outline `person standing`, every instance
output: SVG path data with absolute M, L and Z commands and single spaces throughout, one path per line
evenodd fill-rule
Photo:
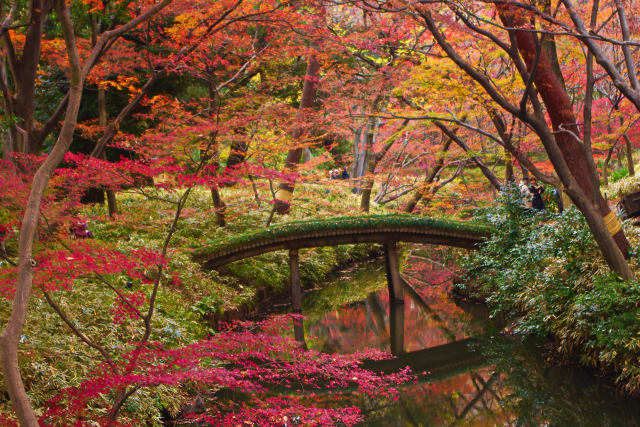
M 532 208 L 536 210 L 544 210 L 545 208 L 544 203 L 542 197 L 542 193 L 544 192 L 544 188 L 542 186 L 538 186 L 535 177 L 531 181 L 531 185 L 529 186 L 529 190 L 532 196 L 531 203 Z
M 520 182 L 519 187 L 520 195 L 524 205 L 524 209 L 531 209 L 532 205 L 531 201 L 532 197 L 532 194 L 529 188 L 529 178 L 523 177 Z
M 341 179 L 343 180 L 351 178 L 348 172 L 346 167 L 343 167 L 343 168 L 341 175 Z

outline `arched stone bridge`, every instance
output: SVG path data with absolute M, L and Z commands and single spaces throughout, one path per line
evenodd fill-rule
M 289 222 L 220 240 L 213 245 L 194 250 L 193 259 L 202 263 L 205 268 L 213 268 L 238 260 L 277 250 L 289 250 L 289 262 L 293 312 L 301 312 L 301 296 L 298 249 L 305 248 L 364 243 L 380 243 L 384 246 L 390 301 L 403 302 L 402 289 L 396 247 L 396 242 L 406 242 L 436 244 L 472 249 L 491 235 L 491 226 L 467 222 L 432 218 L 413 215 L 391 214 L 342 217 Z

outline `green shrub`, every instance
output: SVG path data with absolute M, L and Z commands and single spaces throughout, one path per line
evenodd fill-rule
M 492 313 L 505 313 L 518 319 L 515 331 L 525 335 L 535 335 L 553 338 L 557 351 L 567 357 L 578 357 L 586 364 L 615 369 L 626 386 L 633 391 L 640 389 L 640 288 L 639 282 L 623 282 L 607 268 L 582 215 L 572 207 L 562 214 L 542 213 L 526 214 L 520 207 L 517 189 L 507 188 L 501 197 L 497 206 L 484 212 L 485 219 L 495 225 L 497 232 L 477 252 L 469 254 L 462 264 L 467 269 L 467 280 L 474 283 L 472 292 L 486 300 Z M 627 233 L 633 241 L 636 235 L 627 229 Z

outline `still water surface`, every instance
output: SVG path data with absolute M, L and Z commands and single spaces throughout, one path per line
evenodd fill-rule
M 415 248 L 403 273 L 411 288 L 405 290 L 405 304 L 389 304 L 383 263 L 379 260 L 363 263 L 341 271 L 327 283 L 304 296 L 305 334 L 309 348 L 325 352 L 349 353 L 367 348 L 376 348 L 394 353 L 399 357 L 385 367 L 390 370 L 410 365 L 415 372 L 427 372 L 419 377 L 418 383 L 401 387 L 399 400 L 380 401 L 363 398 L 354 403 L 361 407 L 367 416 L 367 425 L 410 426 L 447 426 L 452 425 L 495 426 L 636 426 L 640 425 L 640 400 L 627 397 L 617 391 L 608 379 L 598 378 L 594 372 L 585 369 L 563 367 L 546 360 L 536 343 L 524 343 L 515 338 L 499 333 L 501 327 L 490 320 L 482 306 L 457 302 L 449 296 L 453 278 L 446 264 L 446 250 L 426 246 Z

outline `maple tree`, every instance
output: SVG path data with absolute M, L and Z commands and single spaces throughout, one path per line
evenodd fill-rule
M 237 79 L 246 85 L 252 75 L 246 72 L 256 57 L 255 53 L 237 59 L 238 68 L 229 75 L 228 62 L 218 55 L 207 37 L 228 26 L 231 33 L 243 35 L 239 40 L 256 40 L 247 25 L 243 28 L 231 25 L 278 9 L 262 2 L 258 8 L 248 5 L 247 11 L 238 9 L 240 2 L 216 3 L 216 8 L 202 8 L 196 2 L 190 15 L 180 15 L 178 11 L 170 8 L 165 9 L 166 16 L 183 16 L 187 21 L 178 19 L 175 29 L 160 29 L 157 40 L 152 30 L 157 26 L 148 24 L 143 58 L 150 65 L 148 81 L 139 88 L 140 73 L 96 76 L 89 74 L 106 44 L 165 8 L 170 2 L 164 2 L 150 8 L 127 24 L 97 36 L 94 20 L 89 58 L 82 69 L 68 7 L 63 1 L 54 5 L 66 40 L 67 54 L 54 51 L 48 60 L 60 64 L 71 76 L 71 89 L 61 102 L 67 108 L 58 142 L 45 158 L 28 157 L 23 164 L 20 156 L 8 153 L 3 185 L 14 190 L 16 197 L 10 200 L 16 213 L 24 209 L 24 195 L 31 191 L 20 232 L 18 267 L 8 270 L 4 284 L 7 297 L 17 290 L 13 305 L 14 313 L 3 335 L 3 364 L 6 383 L 18 418 L 23 425 L 36 425 L 37 421 L 24 391 L 16 361 L 16 349 L 35 276 L 35 285 L 75 336 L 100 354 L 112 375 L 129 375 L 141 357 L 139 349 L 133 352 L 128 366 L 122 367 L 115 361 L 120 357 L 78 327 L 50 293 L 70 288 L 74 281 L 87 275 L 97 277 L 116 294 L 114 313 L 117 324 L 130 317 L 143 323 L 142 335 L 135 339 L 135 348 L 142 349 L 151 337 L 156 294 L 165 277 L 167 249 L 193 185 L 204 185 L 214 188 L 236 178 L 218 175 L 218 167 L 210 161 L 219 155 L 218 141 L 220 136 L 233 131 L 220 123 L 220 93 Z M 182 189 L 177 196 L 175 212 L 162 248 L 157 252 L 131 252 L 126 255 L 90 242 L 67 242 L 64 237 L 65 222 L 73 220 L 81 196 L 89 188 L 97 185 L 112 191 L 138 186 L 160 176 L 156 189 Z M 190 106 L 160 94 L 148 99 L 149 91 L 166 76 L 181 74 L 186 67 L 191 78 L 202 70 L 209 87 L 204 117 L 190 112 L 203 104 Z M 89 84 L 99 84 L 100 120 L 97 127 L 90 121 L 80 126 L 83 134 L 99 139 L 89 156 L 66 153 L 71 144 L 82 97 L 85 78 Z M 136 114 L 138 120 L 152 120 L 156 124 L 151 132 L 145 132 L 145 144 L 135 145 L 136 135 L 117 135 L 121 124 L 134 110 L 141 108 L 154 108 L 154 115 Z M 32 245 L 41 213 L 47 224 L 44 230 L 53 242 L 58 241 L 64 247 L 32 256 Z M 139 387 L 132 383 L 125 382 L 116 386 L 112 407 L 108 412 L 109 423 L 115 421 L 123 404 Z M 112 123 L 107 125 L 104 99 L 110 91 L 130 93 L 129 98 Z M 166 34 L 175 36 L 169 43 L 183 44 L 183 36 L 197 35 L 197 42 L 177 50 L 176 54 L 153 56 L 153 43 L 167 45 Z M 115 146 L 135 150 L 136 158 L 111 163 L 99 158 L 116 135 Z M 119 290 L 108 281 L 113 274 L 124 275 L 151 286 L 148 292 Z M 5 146 L 37 153 L 38 148 L 25 148 L 31 139 L 25 137 Z M 104 63 L 124 65 L 125 70 L 135 64 L 135 58 L 128 64 L 115 54 Z M 28 118 L 9 124 L 9 134 L 29 122 Z M 124 39 L 133 43 L 132 56 L 136 56 L 137 34 Z M 199 15 L 205 9 L 208 16 L 218 17 L 213 24 Z M 270 173 L 253 167 L 249 172 L 254 176 Z M 54 192 L 44 192 L 51 175 Z M 54 170 L 63 157 L 67 168 Z M 9 25 L 15 9 L 11 9 L 5 24 Z M 48 10 L 44 14 L 34 25 L 42 25 Z M 12 97 L 5 96 L 8 114 Z M 12 287 L 14 274 L 18 277 L 16 287 Z M 212 58 L 208 61 L 200 61 L 201 55 Z M 192 150 L 198 157 L 184 155 Z M 213 85 L 214 79 L 220 79 L 220 84 Z
M 564 189 L 585 216 L 605 258 L 612 269 L 623 278 L 628 279 L 634 277 L 626 261 L 629 245 L 613 212 L 599 190 L 598 177 L 589 140 L 583 143 L 576 116 L 567 91 L 558 60 L 557 50 L 552 28 L 535 29 L 535 15 L 545 16 L 543 12 L 537 13 L 523 4 L 505 4 L 487 5 L 471 2 L 462 6 L 412 5 L 404 15 L 430 32 L 437 47 L 472 83 L 471 91 L 483 106 L 488 118 L 492 118 L 506 147 L 515 153 L 503 122 L 499 124 L 496 109 L 509 115 L 524 125 L 542 144 Z M 448 114 L 458 124 L 477 129 L 481 128 L 467 123 L 449 110 Z M 386 6 L 365 3 L 365 9 L 390 11 Z M 422 117 L 422 119 L 442 120 L 436 113 Z M 473 50 L 469 49 L 469 43 L 474 43 L 478 48 Z M 486 60 L 497 58 L 500 62 Z M 534 25 L 534 31 L 528 31 Z M 488 57 L 483 52 L 490 52 Z

